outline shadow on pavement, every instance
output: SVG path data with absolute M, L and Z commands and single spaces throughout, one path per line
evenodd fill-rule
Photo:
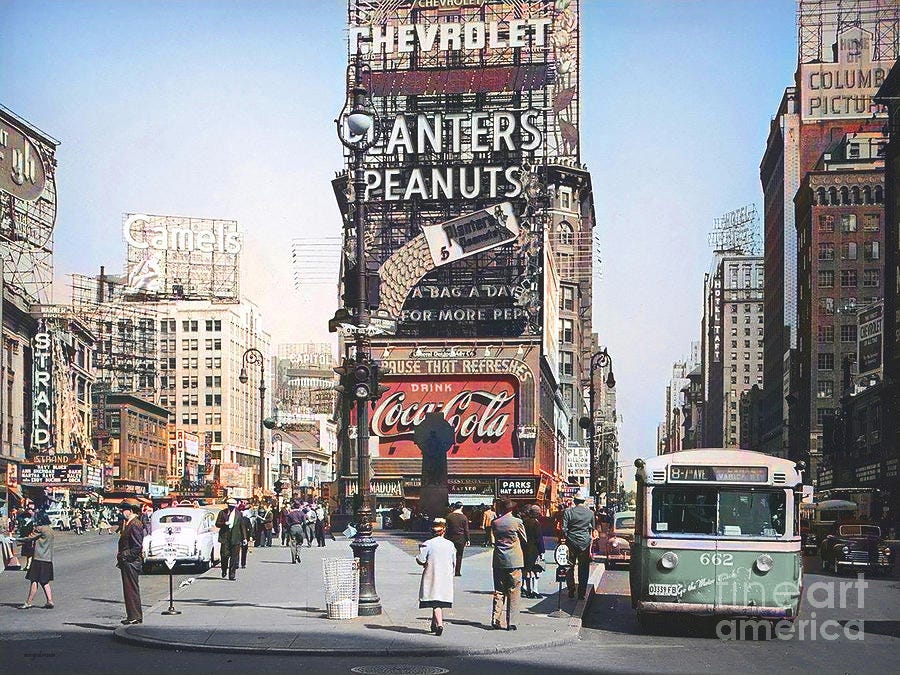
M 490 625 L 485 623 L 465 620 L 457 619 L 453 619 L 445 618 L 443 622 L 451 624 L 469 626 L 482 629 L 482 630 L 489 631 L 493 630 Z
M 900 621 L 893 620 L 877 621 L 865 620 L 863 623 L 864 633 L 871 634 L 883 635 L 896 638 L 900 638 Z M 841 621 L 841 626 L 846 625 L 847 621 Z
M 365 627 L 369 629 L 383 630 L 400 633 L 409 634 L 427 634 L 431 632 L 429 629 L 419 629 L 403 626 L 392 626 L 373 624 L 364 624 Z
M 114 631 L 117 626 L 113 625 L 108 625 L 88 623 L 66 622 L 62 625 L 76 626 L 81 628 L 99 630 L 110 631 L 110 632 Z

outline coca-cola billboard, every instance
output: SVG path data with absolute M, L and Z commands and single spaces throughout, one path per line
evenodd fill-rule
M 413 439 L 415 429 L 429 412 L 442 412 L 455 431 L 454 444 L 448 453 L 449 457 L 513 457 L 515 453 L 515 431 L 517 427 L 519 380 L 513 376 L 501 375 L 439 376 L 398 380 L 386 379 L 383 383 L 390 388 L 376 404 L 370 419 L 371 433 L 380 438 L 380 457 L 422 457 Z

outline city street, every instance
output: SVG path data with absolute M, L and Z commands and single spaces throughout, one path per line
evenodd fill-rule
M 270 672 L 351 673 L 353 668 L 394 668 L 393 672 L 426 672 L 423 667 L 442 668 L 451 673 L 465 673 L 489 667 L 494 673 L 565 672 L 779 672 L 790 662 L 793 671 L 830 673 L 891 671 L 895 665 L 900 629 L 897 577 L 869 579 L 861 607 L 857 609 L 856 592 L 848 589 L 846 607 L 814 608 L 807 594 L 801 619 L 816 620 L 816 627 L 788 640 L 718 640 L 715 625 L 708 621 L 677 621 L 674 627 L 652 636 L 641 632 L 628 599 L 628 572 L 607 571 L 587 612 L 577 642 L 556 647 L 468 657 L 422 656 L 411 657 L 321 656 L 284 656 L 245 654 L 216 654 L 135 647 L 114 640 L 112 634 L 122 616 L 121 591 L 117 570 L 112 565 L 115 537 L 92 535 L 79 538 L 64 532 L 59 535 L 56 558 L 55 609 L 16 610 L 26 591 L 22 573 L 10 571 L 0 575 L 2 637 L 4 669 L 38 668 L 36 672 L 115 673 L 130 669 L 160 669 L 175 673 L 246 672 L 252 669 Z M 150 620 L 149 608 L 166 598 L 166 576 L 143 577 L 141 586 L 146 617 Z M 811 571 L 806 575 L 806 589 L 815 589 L 817 605 L 827 604 L 828 584 L 853 582 L 849 577 L 838 578 Z M 856 642 L 857 632 L 844 633 L 845 625 L 861 618 L 864 643 Z M 329 543 L 328 554 L 343 553 L 346 542 Z M 277 547 L 256 555 L 261 559 L 287 553 Z M 410 563 L 413 539 L 399 542 Z M 408 576 L 409 596 L 414 598 L 417 575 Z M 372 633 L 360 624 L 360 644 Z M 244 584 L 258 583 L 248 569 Z M 838 622 L 822 631 L 822 624 L 830 619 Z M 818 568 L 815 559 L 806 559 L 811 570 Z M 443 640 L 453 640 L 453 624 Z M 487 552 L 475 548 L 470 555 L 479 556 Z M 400 632 L 413 632 L 408 626 L 396 627 Z M 222 604 L 223 622 L 229 605 Z M 555 605 L 552 595 L 542 602 Z M 267 588 L 259 592 L 272 593 L 278 589 Z M 176 576 L 176 584 L 189 575 Z M 157 604 L 155 614 L 166 607 Z M 327 644 L 310 645 L 327 649 Z M 809 635 L 816 633 L 815 645 Z M 828 640 L 823 634 L 838 636 Z

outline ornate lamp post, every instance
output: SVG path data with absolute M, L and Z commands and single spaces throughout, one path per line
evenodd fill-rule
M 262 494 L 265 489 L 265 441 L 264 408 L 265 404 L 264 357 L 262 353 L 256 348 L 251 347 L 246 349 L 242 357 L 242 366 L 239 377 L 239 381 L 243 384 L 248 383 L 247 365 L 259 365 L 260 374 L 259 387 L 260 422 L 259 455 L 259 478 L 260 498 L 262 498 Z
M 579 426 L 589 432 L 589 463 L 590 477 L 589 481 L 590 493 L 595 499 L 599 492 L 597 482 L 596 433 L 595 416 L 595 399 L 594 372 L 608 366 L 609 371 L 604 384 L 610 389 L 615 388 L 616 383 L 612 368 L 612 359 L 605 347 L 591 356 L 589 375 L 589 416 L 582 417 L 579 421 Z
M 355 342 L 355 360 L 352 364 L 355 385 L 346 389 L 344 395 L 348 401 L 356 400 L 357 422 L 357 502 L 359 506 L 356 513 L 357 533 L 351 545 L 360 567 L 359 614 L 366 616 L 381 614 L 382 608 L 375 587 L 375 551 L 378 545 L 372 535 L 372 518 L 368 455 L 368 402 L 370 394 L 372 364 L 366 332 L 369 322 L 368 296 L 365 257 L 365 194 L 364 155 L 380 138 L 378 117 L 363 83 L 363 73 L 367 68 L 362 61 L 361 53 L 357 52 L 347 72 L 353 83 L 343 110 L 335 121 L 339 140 L 352 154 L 353 229 L 355 234 L 356 302 L 354 326 Z

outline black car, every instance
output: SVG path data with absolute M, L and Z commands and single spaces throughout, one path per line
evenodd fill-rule
M 882 538 L 880 528 L 871 524 L 852 522 L 838 522 L 833 525 L 831 531 L 821 544 L 820 553 L 823 570 L 840 573 L 846 570 L 855 570 L 887 574 L 891 572 L 894 561 L 894 553 Z

